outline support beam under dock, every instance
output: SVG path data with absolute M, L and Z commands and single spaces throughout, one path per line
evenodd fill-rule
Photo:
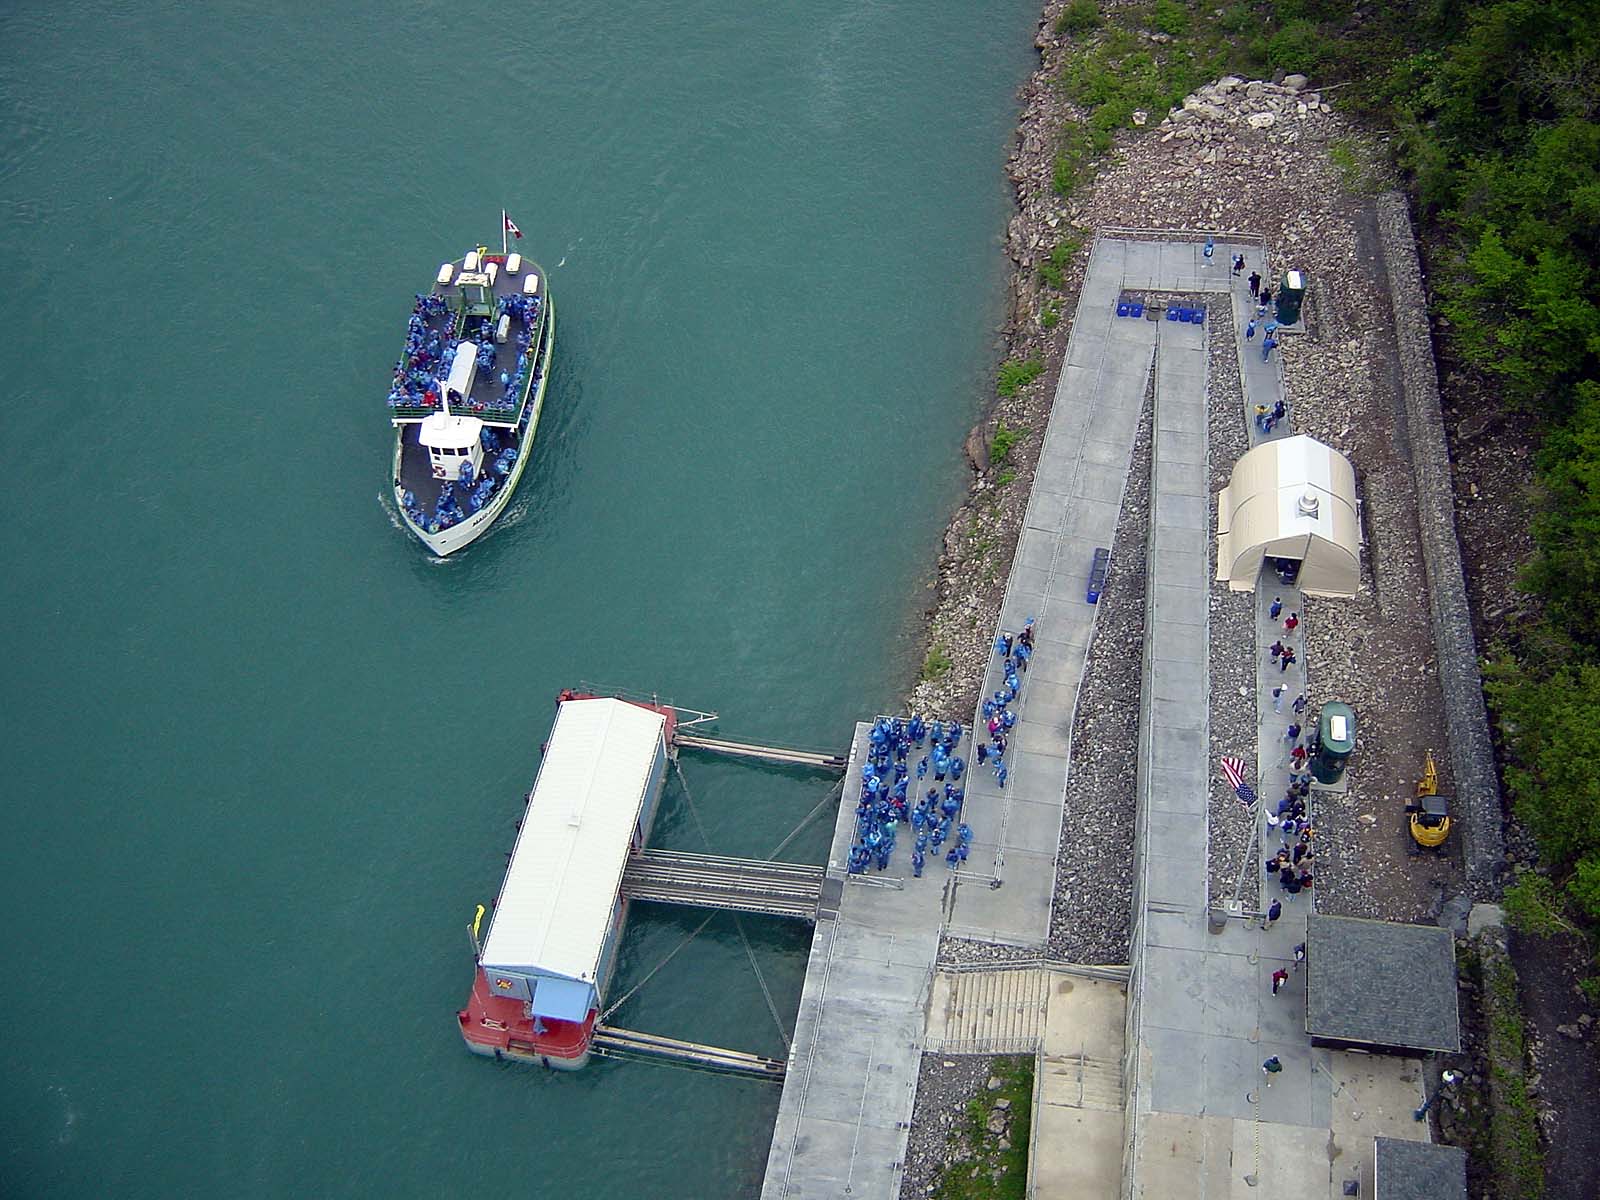
M 754 1076 L 781 1081 L 786 1074 L 785 1062 L 749 1053 L 674 1039 L 658 1035 L 599 1025 L 595 1030 L 592 1042 L 593 1052 L 603 1057 L 626 1059 L 653 1059 L 706 1070 Z
M 846 765 L 844 755 L 786 747 L 762 745 L 679 733 L 673 743 L 679 748 L 694 749 L 736 757 L 843 772 Z

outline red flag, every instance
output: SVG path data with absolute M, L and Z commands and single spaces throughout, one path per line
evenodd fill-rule
M 519 239 L 523 237 L 522 231 L 518 227 L 507 215 L 504 219 L 505 231 Z

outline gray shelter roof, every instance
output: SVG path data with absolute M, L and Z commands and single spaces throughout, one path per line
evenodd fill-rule
M 1308 995 L 1306 1029 L 1311 1038 L 1393 1050 L 1455 1052 L 1461 1049 L 1454 940 L 1448 929 L 1312 913 L 1307 922 Z
M 1375 1139 L 1374 1200 L 1467 1200 L 1466 1152 L 1459 1147 L 1398 1139 L 1379 1137 Z

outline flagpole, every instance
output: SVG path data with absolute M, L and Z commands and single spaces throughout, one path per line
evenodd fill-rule
M 507 211 L 502 209 L 502 257 L 508 256 L 509 249 L 508 244 Z

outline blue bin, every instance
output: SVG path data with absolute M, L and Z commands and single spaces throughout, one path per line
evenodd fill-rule
M 1086 603 L 1097 604 L 1106 583 L 1109 567 L 1110 548 L 1100 547 L 1095 550 L 1091 565 L 1091 571 L 1086 592 Z
M 1124 302 L 1119 302 L 1117 306 L 1116 313 L 1117 317 L 1126 317 L 1130 315 L 1130 307 L 1128 303 Z
M 1180 310 L 1175 306 L 1169 305 L 1166 310 L 1165 318 L 1166 320 L 1175 322 L 1179 320 L 1179 314 Z
M 1198 325 L 1203 323 L 1204 317 L 1204 309 L 1199 308 L 1192 310 L 1191 322 Z
M 1144 314 L 1144 305 L 1139 302 L 1135 302 L 1130 305 L 1130 316 L 1134 318 L 1141 318 Z

